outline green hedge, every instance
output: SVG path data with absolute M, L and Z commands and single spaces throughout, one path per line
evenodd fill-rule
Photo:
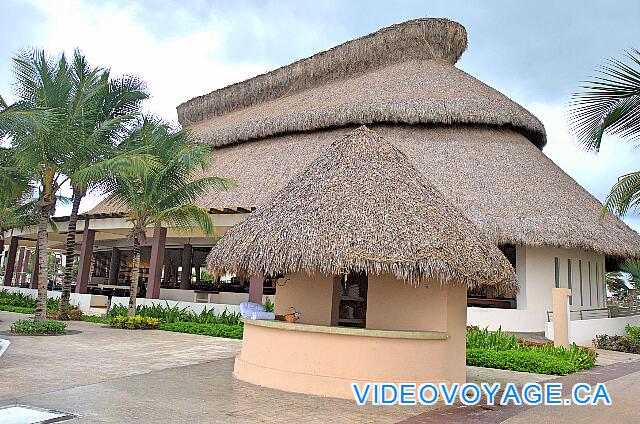
M 138 315 L 133 316 L 117 316 L 109 318 L 109 323 L 112 327 L 124 329 L 157 329 L 161 322 L 158 318 L 146 317 Z
M 12 312 L 16 313 L 29 314 L 35 314 L 35 308 L 25 307 L 13 306 L 4 304 L 0 304 L 0 311 Z
M 175 322 L 171 323 L 164 323 L 159 326 L 160 330 L 194 334 L 228 338 L 237 339 L 242 339 L 243 331 L 243 327 L 240 325 L 214 324 L 202 324 L 187 322 Z
M 544 352 L 533 350 L 520 350 L 516 349 L 499 351 L 483 349 L 467 349 L 467 365 L 508 370 L 535 373 L 554 375 L 564 375 L 578 371 L 578 368 L 570 361 Z
M 29 320 L 18 320 L 11 325 L 11 333 L 18 334 L 35 335 L 39 335 L 62 334 L 66 332 L 66 324 L 61 322 L 48 320 L 37 322 Z
M 109 324 L 109 318 L 100 316 L 83 315 L 81 319 L 81 321 L 94 323 Z

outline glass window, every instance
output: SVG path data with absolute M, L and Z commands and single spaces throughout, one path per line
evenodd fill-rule
M 583 277 L 582 262 L 583 261 L 579 260 L 579 274 L 580 294 L 580 305 L 582 306 L 584 305 L 583 290 Z
M 591 267 L 591 263 L 592 262 L 588 261 L 588 272 L 589 292 L 589 305 L 592 306 L 593 306 L 592 295 L 592 278 Z
M 560 262 L 558 257 L 555 257 L 555 287 L 558 288 L 560 287 Z
M 568 268 L 567 277 L 567 285 L 568 289 L 572 289 L 572 259 L 569 258 L 567 261 Z M 572 296 L 569 296 L 569 304 L 572 304 Z

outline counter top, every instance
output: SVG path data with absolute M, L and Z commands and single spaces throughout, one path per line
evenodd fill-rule
M 254 320 L 242 318 L 245 325 L 252 325 L 262 327 L 291 331 L 297 331 L 319 333 L 368 337 L 406 339 L 427 340 L 447 340 L 449 336 L 447 332 L 433 331 L 420 331 L 386 330 L 359 328 L 347 327 L 327 326 L 310 324 L 290 323 L 285 321 L 269 320 Z

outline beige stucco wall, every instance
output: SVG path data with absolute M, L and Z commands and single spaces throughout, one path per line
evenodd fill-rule
M 332 319 L 334 284 L 333 277 L 329 277 L 318 274 L 309 275 L 305 273 L 296 273 L 279 280 L 276 286 L 276 295 L 277 301 L 275 307 L 275 314 L 286 314 L 291 306 L 292 306 L 301 312 L 301 317 L 299 323 L 326 325 L 332 325 Z
M 421 332 L 435 331 L 448 333 L 447 339 L 435 340 L 319 333 L 306 331 L 296 324 L 297 330 L 269 328 L 246 324 L 242 350 L 236 359 L 234 374 L 237 378 L 253 383 L 283 390 L 335 397 L 352 398 L 350 382 L 430 382 L 463 383 L 466 379 L 465 351 L 466 301 L 466 286 L 442 286 L 436 282 L 423 283 L 416 287 L 406 285 L 392 276 L 369 276 L 367 304 L 367 329 L 357 331 L 372 332 L 379 330 L 413 330 Z M 340 294 L 338 281 L 327 277 L 298 274 L 291 276 L 284 286 L 278 286 L 276 314 L 284 313 L 291 304 L 302 311 L 302 318 L 299 323 L 330 325 L 337 312 L 337 298 Z

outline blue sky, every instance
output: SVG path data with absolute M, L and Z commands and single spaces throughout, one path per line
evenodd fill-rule
M 637 29 L 640 1 L 582 1 L 451 0 L 443 1 L 301 1 L 161 1 L 0 0 L 0 94 L 11 100 L 11 57 L 18 49 L 31 46 L 43 47 L 51 52 L 68 51 L 80 46 L 93 64 L 110 67 L 115 74 L 134 73 L 147 80 L 152 96 L 144 108 L 168 120 L 176 120 L 175 107 L 183 101 L 280 66 L 391 24 L 418 17 L 446 17 L 464 24 L 469 34 L 469 48 L 458 63 L 459 67 L 504 93 L 536 114 L 546 126 L 549 142 L 544 152 L 564 170 L 602 201 L 618 176 L 640 168 L 640 154 L 633 144 L 609 138 L 598 155 L 581 151 L 573 142 L 566 128 L 566 104 L 581 80 L 588 79 L 607 58 L 620 58 L 625 49 L 640 48 L 640 33 Z M 636 213 L 625 220 L 640 231 L 640 218 Z M 98 199 L 88 198 L 81 209 L 89 209 Z

